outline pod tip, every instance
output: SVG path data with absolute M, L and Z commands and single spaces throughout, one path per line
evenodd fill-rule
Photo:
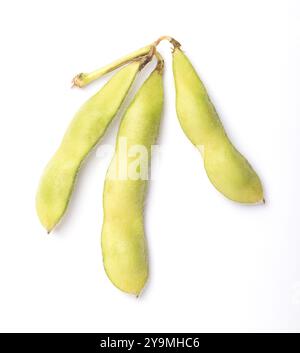
M 53 228 L 49 228 L 51 229 L 46 229 L 47 234 L 50 234 L 52 232 Z

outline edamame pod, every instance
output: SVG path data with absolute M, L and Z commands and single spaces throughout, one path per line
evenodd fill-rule
M 104 189 L 103 201 L 104 213 L 104 220 L 102 230 L 102 248 L 104 267 L 109 278 L 114 285 L 125 292 L 137 295 L 141 292 L 148 278 L 148 267 L 147 252 L 144 231 L 143 209 L 148 175 L 146 170 L 150 162 L 151 146 L 155 143 L 158 133 L 163 103 L 162 61 L 159 61 L 156 68 L 142 86 L 131 103 L 122 120 L 118 133 L 115 153 L 107 173 Z
M 50 232 L 59 221 L 65 212 L 70 198 L 77 173 L 82 162 L 87 155 L 104 134 L 108 126 L 116 114 L 128 92 L 137 74 L 145 62 L 136 61 L 130 64 L 119 71 L 108 81 L 100 91 L 91 98 L 82 106 L 73 119 L 63 138 L 61 145 L 48 164 L 41 179 L 36 198 L 36 207 L 38 216 L 43 226 Z
M 213 185 L 223 194 L 228 198 L 235 201 L 243 203 L 260 203 L 264 201 L 263 196 L 263 189 L 259 178 L 249 163 L 233 145 L 226 134 L 215 109 L 211 101 L 203 84 L 189 60 L 179 47 L 175 45 L 173 55 L 173 69 L 176 91 L 176 108 L 178 117 L 182 128 L 186 135 L 190 140 L 202 153 L 204 160 L 204 165 L 208 176 Z

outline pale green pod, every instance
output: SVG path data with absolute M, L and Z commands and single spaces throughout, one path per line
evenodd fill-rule
M 102 230 L 102 249 L 104 266 L 107 274 L 113 284 L 121 290 L 130 294 L 139 295 L 148 278 L 148 267 L 147 250 L 144 231 L 144 220 L 143 213 L 148 173 L 144 174 L 141 169 L 150 165 L 151 147 L 155 142 L 158 134 L 163 103 L 162 65 L 160 61 L 157 67 L 141 87 L 130 105 L 123 118 L 118 133 L 115 154 L 108 170 L 105 182 L 103 198 L 104 218 Z M 136 164 L 137 158 L 141 163 Z
M 83 160 L 104 134 L 108 126 L 118 111 L 134 80 L 141 67 L 141 62 L 137 61 L 123 68 L 112 77 L 97 94 L 92 97 L 82 106 L 73 119 L 68 128 L 64 136 L 60 146 L 46 167 L 38 188 L 36 199 L 36 207 L 39 218 L 43 226 L 50 232 L 59 221 L 65 212 L 70 198 L 78 170 Z
M 192 143 L 201 151 L 204 159 L 204 165 L 208 176 L 213 185 L 223 194 L 228 198 L 235 201 L 243 203 L 259 203 L 263 201 L 263 189 L 259 178 L 249 163 L 233 145 L 226 134 L 216 111 L 211 101 L 203 84 L 186 55 L 182 52 L 180 48 L 175 47 L 173 54 L 173 70 L 175 82 L 176 94 L 176 108 L 179 121 L 183 130 Z

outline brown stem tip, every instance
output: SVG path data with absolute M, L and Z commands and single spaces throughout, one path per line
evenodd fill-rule
M 79 73 L 81 74 L 78 74 L 72 79 L 71 84 L 72 84 L 71 88 L 78 87 L 82 87 L 82 79 L 83 73 Z
M 148 54 L 144 56 L 134 59 L 140 61 L 140 70 L 142 70 L 152 59 L 156 52 L 156 50 L 155 46 L 152 46 Z
M 164 67 L 164 60 L 160 53 L 157 51 L 155 51 L 155 55 L 157 60 L 156 70 L 161 74 L 162 74 Z

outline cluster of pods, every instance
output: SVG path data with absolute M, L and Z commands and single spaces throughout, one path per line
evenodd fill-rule
M 108 170 L 105 181 L 103 200 L 104 215 L 101 240 L 103 259 L 105 270 L 112 283 L 123 291 L 138 296 L 144 287 L 148 277 L 148 264 L 143 211 L 148 178 L 138 173 L 138 178 L 122 172 L 122 166 L 134 161 L 136 157 L 133 153 L 121 153 L 120 146 L 122 139 L 126 139 L 126 147 L 128 151 L 136 146 L 142 146 L 148 153 L 148 158 L 158 135 L 163 105 L 163 81 L 162 77 L 164 62 L 156 47 L 164 39 L 172 43 L 173 69 L 176 92 L 176 110 L 181 127 L 188 138 L 202 154 L 207 175 L 215 188 L 228 198 L 237 202 L 249 204 L 258 204 L 264 202 L 263 191 L 260 179 L 249 163 L 232 144 L 225 131 L 203 84 L 189 60 L 183 52 L 179 43 L 171 37 L 163 36 L 153 43 L 130 54 L 98 70 L 88 73 L 82 73 L 73 78 L 73 84 L 78 87 L 83 87 L 107 73 L 121 67 L 101 90 L 88 100 L 75 115 L 68 128 L 58 149 L 45 168 L 37 191 L 36 206 L 38 218 L 49 233 L 61 219 L 66 211 L 80 166 L 88 154 L 99 141 L 121 106 L 137 76 L 147 64 L 156 58 L 157 64 L 140 88 L 127 109 L 120 123 L 114 155 Z M 137 171 L 141 173 L 141 164 L 136 164 Z M 150 166 L 150 157 L 146 163 Z

